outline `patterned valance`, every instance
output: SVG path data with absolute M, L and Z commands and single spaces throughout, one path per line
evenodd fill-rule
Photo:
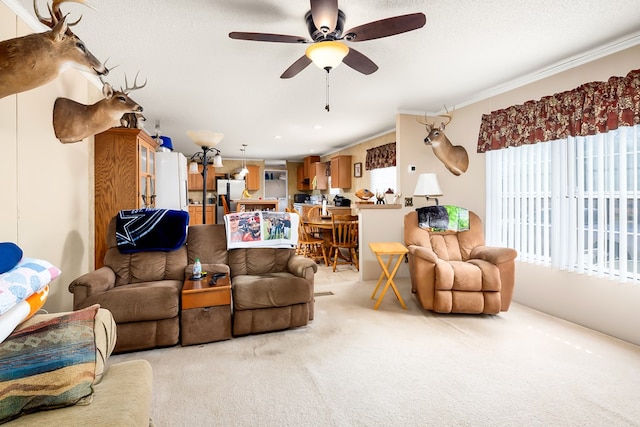
M 569 136 L 583 136 L 606 132 L 622 126 L 632 126 L 640 123 L 640 70 L 635 70 L 628 73 L 626 77 L 612 77 L 606 82 L 590 82 L 578 87 L 574 90 L 548 96 L 536 101 L 528 101 L 524 104 L 514 106 L 483 115 L 478 140 L 477 152 L 481 153 L 492 150 L 565 138 Z
M 392 142 L 384 145 L 372 148 L 367 150 L 365 165 L 365 169 L 368 170 L 396 166 L 396 142 Z

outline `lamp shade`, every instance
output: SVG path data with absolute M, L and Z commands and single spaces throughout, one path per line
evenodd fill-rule
M 214 132 L 203 130 L 197 131 L 187 130 L 187 135 L 193 140 L 196 145 L 203 147 L 213 147 L 219 143 L 223 138 L 224 134 L 218 132 Z
M 442 192 L 440 188 L 436 174 L 432 173 L 427 173 L 423 174 L 420 174 L 413 195 L 416 196 L 424 196 L 429 197 L 438 196 L 442 196 Z
M 322 69 L 333 68 L 337 67 L 342 61 L 349 51 L 349 47 L 342 43 L 337 41 L 324 41 L 315 43 L 308 47 L 305 53 L 308 58 L 317 66 Z
M 191 161 L 189 165 L 189 174 L 197 174 L 199 173 L 198 166 L 197 162 L 193 161 Z
M 219 153 L 215 155 L 213 159 L 213 165 L 218 168 L 223 167 L 222 158 L 220 154 Z

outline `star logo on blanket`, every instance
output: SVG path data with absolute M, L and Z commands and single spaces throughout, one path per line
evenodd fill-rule
M 121 210 L 116 217 L 116 243 L 120 253 L 130 253 L 144 251 L 169 251 L 178 249 L 186 241 L 186 232 L 189 220 L 189 216 L 187 212 L 179 210 L 161 209 L 138 209 L 134 210 Z
M 121 228 L 122 232 L 116 231 L 116 238 L 121 241 L 127 244 L 135 245 L 135 242 L 152 230 L 166 214 L 168 210 L 162 209 L 149 210 L 147 209 L 140 209 L 136 210 L 119 211 L 119 219 L 124 221 Z

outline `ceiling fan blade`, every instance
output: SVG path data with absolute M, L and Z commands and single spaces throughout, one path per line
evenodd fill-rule
M 331 32 L 335 29 L 338 17 L 338 0 L 310 0 L 311 8 L 311 13 L 314 25 L 320 30 L 327 34 Z
M 285 79 L 294 77 L 296 75 L 313 62 L 306 55 L 304 55 L 293 63 L 279 78 Z
M 273 42 L 288 43 L 310 43 L 311 41 L 303 37 L 298 36 L 275 34 L 267 33 L 245 32 L 230 32 L 229 37 L 233 39 L 255 41 Z
M 349 52 L 343 59 L 343 63 L 357 71 L 367 75 L 374 73 L 378 68 L 378 66 L 366 56 L 358 51 L 350 47 Z
M 346 32 L 343 38 L 348 41 L 357 42 L 386 37 L 418 29 L 424 26 L 426 22 L 426 16 L 422 13 L 413 13 L 384 19 L 372 22 L 353 28 Z

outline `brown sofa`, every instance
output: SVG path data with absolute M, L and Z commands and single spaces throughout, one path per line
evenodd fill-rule
M 404 235 L 405 243 L 409 250 L 408 256 L 412 289 L 423 308 L 441 313 L 450 313 L 495 314 L 509 309 L 514 287 L 516 250 L 508 248 L 490 247 L 485 245 L 482 221 L 474 212 L 469 211 L 470 227 L 469 231 L 453 232 L 432 232 L 419 227 L 417 212 L 413 211 L 404 216 Z
M 227 250 L 225 227 L 220 224 L 190 226 L 187 238 L 187 252 L 190 265 L 199 257 L 205 271 L 223 271 L 224 265 L 228 265 L 232 282 L 233 332 L 234 336 L 288 329 L 305 325 L 313 319 L 314 285 L 314 275 L 318 267 L 314 261 L 295 254 L 295 249 L 247 248 Z
M 99 304 L 111 312 L 116 322 L 118 338 L 114 353 L 118 353 L 178 344 L 179 331 L 180 295 L 185 275 L 184 271 L 187 264 L 187 253 L 185 245 L 174 251 L 141 252 L 128 254 L 121 254 L 116 245 L 115 229 L 116 222 L 115 217 L 111 220 L 107 236 L 107 250 L 104 260 L 104 266 L 78 278 L 69 285 L 69 290 L 73 295 L 74 311 L 95 304 Z

